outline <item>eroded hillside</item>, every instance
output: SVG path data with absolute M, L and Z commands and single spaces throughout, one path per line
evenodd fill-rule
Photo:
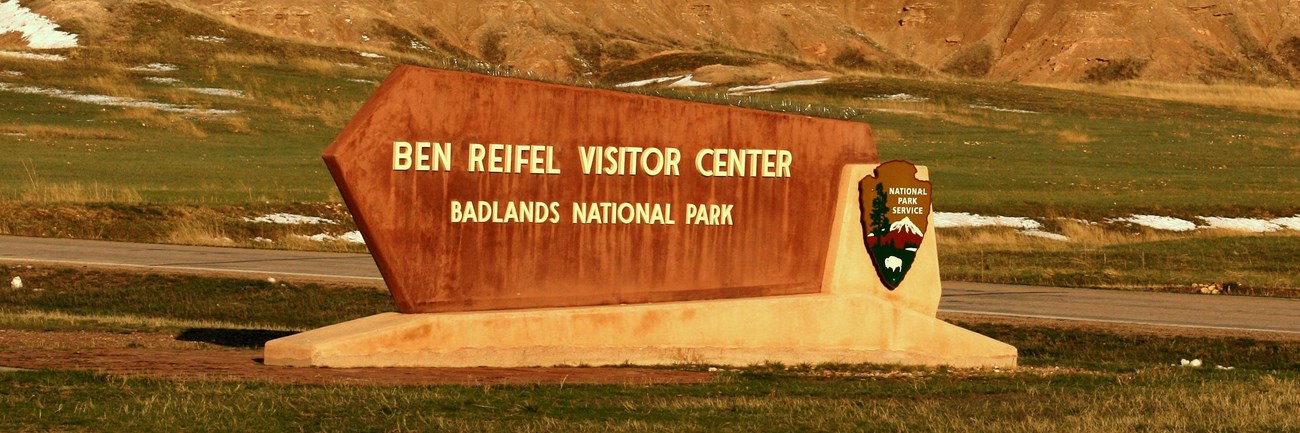
M 541 0 L 493 1 L 365 0 L 318 2 L 295 0 L 186 0 L 187 4 L 213 15 L 282 36 L 394 50 L 432 50 L 470 56 L 553 77 L 575 75 L 604 76 L 626 65 L 667 53 L 730 51 L 757 53 L 803 69 L 862 70 L 905 74 L 946 73 L 1020 82 L 1067 82 L 1087 79 L 1132 78 L 1175 82 L 1224 81 L 1277 84 L 1300 78 L 1300 2 L 1288 0 L 1161 0 L 1150 1 L 1096 0 L 1071 1 L 997 0 L 970 2 L 955 0 L 900 1 L 896 0 L 791 1 L 737 0 L 648 0 L 621 2 Z

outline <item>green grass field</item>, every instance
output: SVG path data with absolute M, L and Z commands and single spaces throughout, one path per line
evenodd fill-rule
M 1087 327 L 959 321 L 961 325 L 1019 347 L 1022 368 L 998 371 L 841 364 L 722 366 L 709 383 L 684 385 L 534 385 L 426 386 L 289 385 L 230 379 L 186 380 L 58 370 L 0 372 L 0 431 L 165 431 L 581 431 L 649 432 L 660 431 L 944 431 L 997 432 L 1052 431 L 1293 431 L 1300 422 L 1300 345 L 1295 341 Z M 0 288 L 0 331 L 18 329 L 68 336 L 58 346 L 76 349 L 83 334 L 59 334 L 70 331 L 108 332 L 122 335 L 163 333 L 181 341 L 197 329 L 261 336 L 240 347 L 253 347 L 284 330 L 299 330 L 392 308 L 384 295 L 370 288 L 318 286 L 218 278 L 146 275 L 121 272 L 9 267 L 4 270 L 29 275 L 27 289 Z M 0 354 L 31 350 L 31 344 L 0 347 Z M 1203 359 L 1202 368 L 1177 367 L 1181 359 Z M 708 365 L 675 365 L 660 367 L 706 372 Z M 230 349 L 214 346 L 190 349 L 202 352 Z M 132 350 L 149 350 L 148 342 Z
M 1141 85 L 1077 85 L 1059 88 L 949 79 L 935 74 L 920 78 L 850 75 L 823 84 L 744 96 L 724 96 L 725 87 L 689 91 L 633 90 L 656 95 L 866 122 L 874 127 L 882 160 L 903 159 L 930 166 L 936 187 L 935 210 L 1036 218 L 1051 230 L 1067 217 L 1099 222 L 1104 231 L 1058 243 L 1042 242 L 1004 229 L 940 230 L 947 277 L 984 281 L 1128 288 L 1184 288 L 1203 283 L 1235 284 L 1252 293 L 1287 293 L 1299 288 L 1294 230 L 1276 235 L 1204 230 L 1180 235 L 1105 223 L 1106 219 L 1142 213 L 1196 220 L 1197 216 L 1274 218 L 1300 216 L 1300 110 L 1294 89 Z M 131 3 L 115 22 L 74 24 L 84 47 L 54 52 L 68 55 L 66 63 L 0 57 L 0 94 L 6 105 L 0 117 L 0 187 L 0 234 L 261 247 L 364 251 L 363 245 L 305 243 L 292 235 L 341 234 L 355 228 L 349 216 L 337 208 L 339 196 L 318 156 L 389 71 L 403 63 L 528 76 L 526 72 L 494 67 L 442 49 L 377 50 L 382 58 L 360 56 L 364 46 L 323 46 L 262 35 L 226 21 L 158 3 Z M 670 55 L 609 70 L 595 86 L 682 73 L 711 62 L 738 65 L 775 62 L 799 69 L 797 62 L 745 52 Z M 48 90 L 103 95 L 233 112 L 210 116 L 98 105 L 50 95 Z M 341 224 L 325 227 L 251 225 L 242 219 L 275 212 L 297 212 L 336 219 Z M 243 97 L 201 94 L 186 88 L 216 88 L 241 92 Z M 131 70 L 154 62 L 175 65 L 175 71 L 154 72 Z M 195 35 L 222 35 L 222 44 L 195 40 Z M 276 244 L 253 243 L 255 236 L 275 239 Z

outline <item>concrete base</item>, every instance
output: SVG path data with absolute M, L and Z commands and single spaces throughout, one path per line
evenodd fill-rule
M 771 360 L 786 363 L 881 363 L 888 364 L 1015 367 L 1018 353 L 1014 347 L 914 311 L 896 307 L 876 296 L 819 294 L 751 299 L 528 310 L 425 314 L 384 313 L 267 342 L 264 361 L 270 365 L 350 367 L 406 366 L 439 367 L 705 363 L 742 366 Z
M 425 314 L 386 313 L 322 328 L 268 342 L 265 347 L 265 363 L 272 365 L 345 367 L 410 366 L 443 367 L 493 366 L 502 367 L 572 365 L 703 363 L 741 365 L 773 361 L 789 364 L 838 362 L 925 365 L 1015 367 L 1018 358 L 1015 347 L 935 319 L 941 292 L 936 238 L 931 220 L 909 274 L 895 290 L 889 290 L 879 281 L 863 243 L 857 184 L 875 165 L 849 165 L 842 173 L 820 294 L 651 304 Z M 918 176 L 928 180 L 928 172 L 921 166 Z

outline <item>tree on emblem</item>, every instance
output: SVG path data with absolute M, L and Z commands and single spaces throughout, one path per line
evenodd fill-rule
M 890 223 L 886 215 L 888 211 L 887 201 L 888 197 L 883 188 L 883 183 L 877 183 L 875 187 L 876 195 L 872 203 L 871 220 L 871 233 L 878 237 L 884 237 L 889 231 Z

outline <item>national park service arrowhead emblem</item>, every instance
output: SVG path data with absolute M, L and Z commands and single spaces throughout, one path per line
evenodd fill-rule
M 931 205 L 932 183 L 917 178 L 917 167 L 910 162 L 895 160 L 879 165 L 873 172 L 859 182 L 861 217 L 865 244 L 877 274 L 884 285 L 891 291 L 899 286 L 912 266 L 927 230 Z

